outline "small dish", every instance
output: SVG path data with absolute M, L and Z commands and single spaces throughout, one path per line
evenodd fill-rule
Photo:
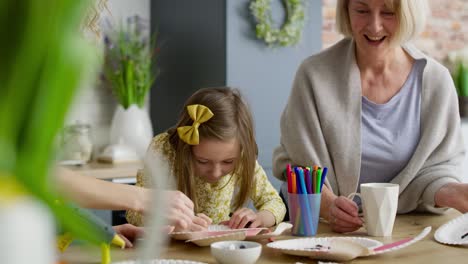
M 261 253 L 262 249 L 262 245 L 256 242 L 246 241 L 223 241 L 221 242 L 213 243 L 211 246 L 211 253 L 218 262 L 222 264 L 236 264 L 240 263 L 245 264 L 251 264 L 255 263 L 258 259 Z
M 274 249 L 286 254 L 300 256 L 304 256 L 314 258 L 325 258 L 329 254 L 329 250 L 332 239 L 347 239 L 351 240 L 371 249 L 384 245 L 379 241 L 362 237 L 312 237 L 310 238 L 304 238 L 296 239 L 284 240 L 268 243 L 267 246 Z
M 148 264 L 208 264 L 204 262 L 199 262 L 187 260 L 169 259 L 155 259 L 150 261 L 149 260 Z M 135 264 L 140 263 L 140 262 L 133 260 L 128 260 L 130 261 L 125 261 L 113 262 L 113 264 Z
M 210 245 L 213 243 L 221 241 L 235 240 L 236 241 L 245 240 L 246 236 L 245 232 L 241 231 L 237 232 L 231 232 L 226 234 L 210 236 L 194 239 L 185 241 L 187 242 L 191 242 L 201 247 Z
M 451 245 L 468 245 L 468 213 L 465 214 L 451 220 L 438 228 L 434 234 L 434 238 L 440 243 Z

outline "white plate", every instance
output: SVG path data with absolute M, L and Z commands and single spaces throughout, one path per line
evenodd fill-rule
M 265 232 L 260 232 L 259 234 L 251 236 L 247 236 L 246 239 L 249 240 L 259 240 L 271 238 L 273 237 L 282 235 L 284 232 L 288 231 L 292 228 L 292 224 L 284 222 L 283 222 L 276 226 L 276 227 L 274 231 L 265 230 Z
M 154 259 L 156 260 L 152 260 L 148 263 L 153 264 L 205 264 L 207 263 L 185 260 L 167 259 Z M 139 262 L 132 260 L 128 261 L 125 261 L 113 262 L 113 264 L 135 264 L 139 263 Z
M 172 239 L 179 240 L 192 240 L 210 237 L 232 233 L 242 231 L 244 231 L 246 236 L 255 236 L 260 232 L 268 228 L 248 228 L 236 229 L 232 229 L 227 226 L 223 225 L 210 225 L 206 231 L 186 232 L 173 232 L 169 234 Z
M 208 231 L 221 231 L 232 230 L 231 228 L 225 225 L 209 225 L 208 227 Z
M 331 240 L 335 238 L 348 239 L 352 240 L 358 243 L 371 249 L 384 245 L 379 241 L 362 237 L 313 237 L 311 238 L 304 238 L 296 239 L 284 240 L 268 243 L 267 246 L 274 249 L 286 254 L 300 256 L 305 256 L 313 258 L 324 259 L 329 255 L 329 248 Z
M 434 236 L 437 241 L 444 244 L 455 245 L 468 245 L 468 213 L 460 216 L 446 223 L 438 228 L 435 233 Z
M 185 242 L 191 242 L 201 247 L 205 246 L 209 246 L 213 243 L 221 241 L 240 241 L 245 240 L 246 236 L 245 232 L 240 231 L 238 232 L 232 232 L 220 235 L 216 235 L 204 237 L 196 239 L 188 240 Z

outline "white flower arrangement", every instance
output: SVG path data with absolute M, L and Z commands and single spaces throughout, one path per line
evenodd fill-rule
M 271 0 L 253 0 L 250 5 L 250 9 L 257 22 L 256 29 L 256 37 L 263 40 L 270 46 L 278 45 L 281 46 L 291 46 L 297 44 L 300 40 L 302 31 L 304 27 L 306 17 L 305 12 L 305 4 L 300 0 L 283 0 L 286 8 L 286 21 L 282 27 L 278 29 L 273 27 L 273 21 L 271 13 Z

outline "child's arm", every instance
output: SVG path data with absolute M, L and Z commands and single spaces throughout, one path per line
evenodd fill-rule
M 251 198 L 253 202 L 255 207 L 260 212 L 256 213 L 261 215 L 261 219 L 269 220 L 268 213 L 272 215 L 274 221 L 269 221 L 264 223 L 266 227 L 272 226 L 279 223 L 283 221 L 286 211 L 286 207 L 283 202 L 276 189 L 273 187 L 268 179 L 266 174 L 262 167 L 257 162 L 255 170 L 255 179 L 254 190 L 252 191 Z

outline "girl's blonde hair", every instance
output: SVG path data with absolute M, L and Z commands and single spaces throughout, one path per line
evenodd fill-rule
M 238 90 L 227 87 L 219 87 L 215 88 L 207 88 L 199 90 L 190 97 L 185 104 L 181 112 L 177 125 L 169 130 L 169 141 L 175 151 L 174 172 L 176 179 L 178 189 L 187 195 L 195 203 L 195 211 L 198 207 L 196 193 L 194 187 L 194 177 L 199 177 L 195 175 L 194 166 L 194 161 L 192 153 L 192 147 L 180 139 L 177 132 L 177 127 L 192 125 L 193 121 L 186 110 L 188 105 L 199 104 L 206 106 L 211 110 L 214 116 L 206 122 L 200 124 L 199 128 L 200 141 L 205 139 L 228 140 L 236 138 L 240 146 L 240 156 L 237 160 L 234 170 L 231 174 L 237 174 L 240 180 L 238 185 L 240 188 L 233 205 L 235 209 L 242 207 L 247 201 L 251 191 L 254 187 L 254 173 L 258 150 L 254 135 L 253 119 L 248 107 Z
M 429 12 L 429 7 L 426 0 L 385 0 L 386 7 L 395 12 L 396 17 L 399 22 L 399 27 L 392 41 L 393 45 L 400 45 L 411 40 L 424 30 L 427 16 Z M 336 6 L 336 27 L 337 31 L 347 37 L 352 37 L 352 32 L 349 14 L 348 10 L 349 0 L 338 0 Z

